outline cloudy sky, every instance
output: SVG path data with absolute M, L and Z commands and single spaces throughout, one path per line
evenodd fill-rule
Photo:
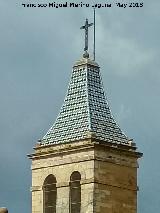
M 84 44 L 84 32 L 79 29 L 82 24 L 83 26 L 86 17 L 93 22 L 93 9 L 84 7 L 80 8 L 24 8 L 21 3 L 48 3 L 53 1 L 40 0 L 42 1 L 20 0 L 0 0 L 0 146 L 0 206 L 4 206 L 8 207 L 10 213 L 27 213 L 31 212 L 31 195 L 30 191 L 31 181 L 30 161 L 26 155 L 31 152 L 38 139 L 42 137 L 53 123 L 63 102 L 70 76 L 73 63 L 82 56 Z M 103 78 L 103 82 L 112 113 L 124 132 L 137 143 L 139 150 L 144 153 L 144 157 L 140 161 L 140 168 L 138 174 L 138 184 L 140 188 L 138 199 L 138 213 L 152 213 L 159 212 L 160 206 L 160 141 L 159 137 L 160 129 L 160 61 L 159 57 L 160 53 L 160 0 L 131 1 L 134 2 L 143 2 L 144 6 L 140 8 L 120 8 L 116 6 L 116 1 L 106 1 L 113 4 L 111 8 L 101 8 L 97 9 L 96 21 L 97 25 L 96 40 L 96 60 L 101 67 L 101 73 Z M 90 30 L 90 56 L 92 53 L 92 30 Z M 103 3 L 104 1 L 97 1 L 94 3 Z M 92 6 L 92 1 L 84 2 L 82 3 L 90 3 Z

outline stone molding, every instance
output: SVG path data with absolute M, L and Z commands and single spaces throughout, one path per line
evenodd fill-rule
M 142 153 L 136 151 L 136 147 L 122 144 L 117 144 L 109 143 L 90 138 L 91 139 L 85 140 L 77 141 L 69 143 L 59 144 L 54 144 L 43 146 L 38 146 L 38 145 L 34 148 L 35 152 L 36 153 L 30 154 L 28 156 L 29 158 L 35 160 L 33 159 L 45 158 L 51 156 L 61 155 L 68 154 L 72 152 L 79 152 L 82 150 L 86 150 L 95 148 L 100 149 L 102 149 L 108 151 L 113 151 L 116 153 L 120 153 L 127 156 L 131 156 L 137 159 L 138 158 L 142 157 Z

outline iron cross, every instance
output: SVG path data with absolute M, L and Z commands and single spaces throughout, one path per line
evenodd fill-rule
M 85 29 L 85 44 L 84 51 L 87 51 L 88 49 L 88 28 L 94 24 L 92 23 L 89 24 L 88 21 L 88 19 L 86 19 L 85 23 L 86 24 L 79 29 Z

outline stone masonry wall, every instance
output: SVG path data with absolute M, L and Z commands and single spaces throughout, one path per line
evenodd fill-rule
M 81 211 L 83 213 L 93 213 L 93 194 L 94 186 L 93 182 L 94 170 L 94 159 L 93 161 L 94 151 L 84 151 L 77 153 L 70 153 L 69 155 L 65 154 L 61 154 L 57 156 L 39 159 L 32 161 L 32 213 L 43 213 L 43 191 L 42 189 L 45 178 L 50 174 L 52 174 L 56 177 L 57 183 L 57 207 L 56 209 L 57 213 L 69 213 L 69 183 L 71 174 L 75 171 L 79 171 L 81 175 L 81 187 L 82 193 L 81 204 L 82 202 Z
M 32 155 L 32 185 L 31 189 L 32 193 L 32 213 L 43 213 L 43 186 L 45 178 L 52 173 L 56 177 L 57 185 L 57 198 L 56 213 L 69 213 L 69 187 L 70 177 L 73 172 L 76 171 L 80 172 L 81 176 L 81 213 L 137 213 L 137 170 L 138 166 L 137 159 L 140 155 L 132 150 L 128 146 L 128 150 L 124 150 L 124 147 L 117 148 L 113 147 L 85 141 L 79 143 L 54 146 L 41 148 L 36 150 L 35 154 Z
M 113 152 L 113 150 L 109 151 L 103 150 L 95 150 L 95 158 L 98 158 L 95 162 L 95 180 L 94 205 L 94 213 L 137 213 L 137 160 L 131 156 L 127 156 L 123 153 L 118 153 L 118 151 Z

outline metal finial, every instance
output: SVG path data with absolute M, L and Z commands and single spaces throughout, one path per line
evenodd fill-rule
M 83 58 L 89 58 L 89 54 L 86 50 L 83 54 Z
M 89 24 L 88 21 L 88 19 L 86 19 L 85 23 L 86 24 L 79 29 L 84 29 L 85 31 L 85 45 L 84 49 L 85 53 L 84 52 L 83 57 L 88 58 L 89 58 L 89 55 L 87 51 L 88 49 L 88 28 L 94 24 L 92 23 Z

